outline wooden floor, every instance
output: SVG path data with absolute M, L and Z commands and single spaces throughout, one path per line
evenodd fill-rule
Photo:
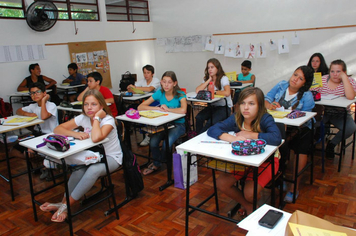
M 166 182 L 166 170 L 161 171 L 144 177 L 145 188 L 138 197 L 119 209 L 120 219 L 116 219 L 114 214 L 104 217 L 104 212 L 110 207 L 106 201 L 78 216 L 73 219 L 74 234 L 83 236 L 94 235 L 184 235 L 185 221 L 185 191 L 172 186 L 161 192 L 158 187 Z M 326 160 L 326 173 L 321 173 L 321 167 L 320 153 L 316 153 L 316 162 L 314 170 L 314 185 L 309 184 L 309 172 L 304 175 L 299 197 L 295 204 L 287 204 L 283 209 L 288 212 L 293 212 L 298 209 L 322 218 L 339 225 L 356 228 L 356 166 L 351 159 L 351 146 L 346 153 L 346 157 L 342 162 L 341 173 L 337 172 L 338 157 L 333 160 Z M 51 213 L 43 213 L 38 209 L 39 220 L 35 223 L 31 204 L 27 174 L 14 179 L 15 201 L 11 201 L 9 186 L 4 180 L 0 178 L 0 235 L 69 235 L 69 228 L 67 223 L 55 223 L 50 221 Z M 245 235 L 246 231 L 240 229 L 234 224 L 196 211 L 189 218 L 189 235 Z M 204 168 L 199 168 L 199 180 L 191 189 L 191 203 L 197 203 L 212 193 L 212 182 L 211 171 Z M 63 195 L 64 188 L 60 186 L 36 198 L 41 202 L 59 202 Z M 113 176 L 117 201 L 122 201 L 125 196 L 122 172 L 117 172 Z M 220 214 L 226 215 L 226 213 L 235 203 L 223 194 L 219 194 Z M 14 172 L 25 169 L 25 160 L 19 159 L 11 159 Z M 33 177 L 36 187 L 44 187 L 49 182 L 39 180 L 38 174 Z M 269 201 L 269 190 L 264 190 L 259 205 Z M 211 200 L 203 206 L 208 210 L 215 211 L 214 201 Z M 6 162 L 0 162 L 0 173 L 6 173 Z M 136 152 L 147 152 L 147 147 L 134 147 Z M 81 206 L 78 203 L 74 208 L 79 210 Z M 96 184 L 94 190 L 98 189 L 100 185 Z M 145 159 L 140 159 L 140 163 L 144 163 Z

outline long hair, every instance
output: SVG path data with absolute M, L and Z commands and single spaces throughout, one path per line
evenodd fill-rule
M 299 89 L 297 97 L 297 101 L 292 107 L 293 111 L 299 104 L 299 103 L 305 92 L 309 91 L 310 88 L 313 82 L 314 73 L 312 68 L 304 65 L 299 67 L 295 70 L 296 72 L 299 68 L 302 71 L 305 79 L 305 82 L 303 86 Z
M 169 77 L 171 78 L 173 82 L 177 82 L 177 85 L 173 87 L 173 96 L 177 98 L 178 97 L 179 97 L 183 96 L 183 92 L 178 85 L 177 77 L 176 76 L 175 72 L 171 71 L 166 71 L 162 76 L 161 81 L 163 78 L 164 77 Z M 161 92 L 163 93 L 165 92 L 162 86 L 161 88 Z
M 267 113 L 267 110 L 265 106 L 264 94 L 260 88 L 256 87 L 249 87 L 241 91 L 239 96 L 238 103 L 238 104 L 242 104 L 243 100 L 252 95 L 256 95 L 258 106 L 258 112 L 256 118 L 252 121 L 251 125 L 253 133 L 254 132 L 261 132 L 260 123 L 262 118 L 265 113 Z M 239 107 L 236 112 L 235 115 L 235 119 L 238 126 L 241 131 L 242 129 L 242 123 L 244 122 L 244 118 Z
M 103 109 L 108 115 L 112 116 L 112 113 L 110 109 L 107 105 L 103 96 L 99 91 L 95 89 L 90 89 L 92 90 L 88 90 L 83 96 L 83 100 L 82 111 L 84 115 L 86 115 L 85 112 L 84 107 L 85 99 L 89 96 L 93 96 L 97 99 L 99 103 L 103 108 Z
M 221 79 L 225 74 L 225 73 L 221 65 L 221 64 L 218 59 L 214 58 L 212 58 L 208 60 L 206 65 L 205 72 L 204 81 L 207 81 L 209 78 L 208 68 L 208 64 L 211 63 L 216 67 L 218 71 L 217 70 L 215 85 L 220 91 L 221 89 Z
M 314 57 L 318 57 L 320 61 L 320 63 L 319 67 L 316 72 L 320 72 L 323 76 L 324 75 L 328 74 L 329 70 L 324 58 L 322 54 L 320 53 L 314 53 L 310 58 L 308 63 L 307 65 L 312 68 L 311 62 Z

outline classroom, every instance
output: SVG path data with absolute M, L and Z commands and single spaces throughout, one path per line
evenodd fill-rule
M 166 45 L 158 43 L 170 38 L 197 36 L 212 37 L 215 42 L 221 42 L 225 44 L 264 45 L 266 50 L 266 57 L 249 59 L 252 63 L 252 73 L 256 76 L 255 87 L 259 88 L 266 94 L 280 81 L 289 79 L 297 67 L 307 64 L 311 55 L 317 52 L 322 53 L 328 66 L 336 59 L 342 59 L 347 65 L 347 74 L 355 78 L 356 68 L 356 33 L 355 16 L 356 2 L 352 0 L 333 2 L 322 0 L 309 1 L 305 0 L 276 2 L 255 0 L 245 1 L 181 0 L 148 0 L 149 22 L 131 21 L 109 21 L 105 5 L 126 1 L 120 0 L 69 0 L 75 3 L 96 2 L 100 21 L 85 21 L 59 20 L 49 31 L 37 32 L 28 27 L 25 19 L 8 19 L 0 16 L 0 28 L 4 31 L 0 38 L 1 46 L 22 45 L 45 45 L 45 59 L 33 61 L 0 62 L 1 76 L 0 97 L 8 103 L 10 94 L 15 92 L 23 79 L 29 75 L 28 66 L 33 63 L 39 63 L 42 75 L 46 75 L 61 84 L 64 76 L 68 76 L 67 65 L 72 62 L 68 44 L 73 43 L 105 41 L 110 64 L 111 92 L 118 93 L 121 77 L 128 71 L 133 74 L 137 74 L 137 80 L 143 79 L 142 67 L 148 64 L 155 66 L 155 78 L 161 79 L 163 73 L 167 71 L 175 71 L 180 87 L 191 93 L 202 83 L 207 62 L 211 57 L 219 60 L 225 72 L 241 73 L 241 64 L 246 58 L 234 58 L 204 50 L 200 51 L 168 52 Z M 183 235 L 185 224 L 185 191 L 171 187 L 159 192 L 158 188 L 165 180 L 167 172 L 161 171 L 148 176 L 144 176 L 145 188 L 136 199 L 119 209 L 120 220 L 115 219 L 114 213 L 106 217 L 102 213 L 107 206 L 105 201 L 88 214 L 98 220 L 95 227 L 87 226 L 91 221 L 80 215 L 73 219 L 74 235 Z M 308 181 L 309 171 L 302 188 L 311 188 L 307 196 L 299 196 L 295 204 L 287 204 L 283 210 L 290 213 L 299 210 L 349 228 L 356 228 L 355 213 L 355 167 L 351 155 L 353 145 L 346 149 L 342 164 L 341 172 L 337 172 L 338 158 L 332 161 L 326 161 L 326 172 L 321 174 L 320 159 L 320 152 L 315 153 L 314 182 L 312 186 Z M 21 194 L 27 194 L 12 202 L 8 191 L 1 194 L 1 199 L 12 207 L 0 209 L 0 221 L 8 227 L 0 230 L 0 234 L 9 235 L 24 235 L 58 233 L 68 234 L 68 226 L 63 224 L 52 223 L 45 214 L 39 213 L 39 220 L 35 223 L 32 213 L 29 191 L 21 190 Z M 236 224 L 199 213 L 193 213 L 190 218 L 190 235 L 217 235 L 221 229 L 224 235 L 245 235 L 243 231 L 238 230 Z M 211 172 L 204 168 L 199 168 L 199 181 L 192 186 L 192 195 L 200 195 L 194 187 L 208 191 L 207 185 L 211 187 Z M 277 50 L 270 50 L 270 40 L 277 41 L 285 38 L 289 44 L 289 52 L 279 54 Z M 22 231 L 20 223 L 12 224 L 1 212 L 5 212 L 10 218 L 25 217 L 33 226 L 26 225 L 28 232 Z M 124 185 L 122 177 L 114 181 L 116 193 L 124 195 Z M 224 195 L 219 198 L 223 201 L 222 206 L 224 210 L 233 205 L 228 197 Z M 325 195 L 327 200 L 314 200 L 308 203 L 312 195 Z M 17 200 L 28 207 L 21 206 L 23 213 L 16 209 Z M 28 7 L 34 0 L 17 0 Z M 27 175 L 19 178 L 22 184 L 28 184 Z M 298 37 L 298 44 L 292 44 L 293 37 Z M 214 211 L 213 200 L 207 207 Z M 21 104 L 13 104 L 14 112 Z M 145 222 L 145 226 L 138 226 L 140 220 Z M 8 188 L 7 183 L 1 183 L 2 188 Z M 145 206 L 145 197 L 148 203 L 154 207 Z M 169 213 L 162 208 L 172 208 Z M 135 0 L 125 0 L 134 4 Z M 57 199 L 61 193 L 56 192 Z M 15 192 L 18 187 L 15 181 Z

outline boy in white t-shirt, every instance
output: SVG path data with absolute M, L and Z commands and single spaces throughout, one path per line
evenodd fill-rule
M 19 108 L 16 112 L 17 115 L 33 117 L 37 116 L 40 119 L 44 120 L 44 123 L 40 124 L 40 130 L 37 129 L 37 125 L 35 128 L 35 135 L 37 136 L 42 134 L 51 133 L 53 132 L 54 128 L 58 126 L 57 112 L 57 108 L 55 103 L 49 102 L 50 96 L 46 93 L 45 86 L 41 83 L 36 82 L 32 84 L 29 88 L 31 99 L 36 102 L 25 107 Z M 23 157 L 23 154 L 26 149 L 19 145 L 15 145 L 10 154 L 10 155 L 18 157 Z M 42 179 L 46 177 L 48 173 L 45 170 L 40 177 Z
M 129 93 L 130 92 L 133 92 L 131 88 L 135 88 L 145 92 L 151 92 L 153 93 L 157 91 L 160 87 L 160 81 L 158 78 L 154 77 L 154 67 L 151 65 L 145 65 L 142 69 L 143 71 L 144 79 L 139 81 L 134 84 L 136 85 L 128 85 L 127 89 Z M 146 132 L 145 138 L 141 141 L 140 146 L 146 146 L 150 143 L 150 138 Z M 131 106 L 132 108 L 137 109 L 138 104 L 137 106 Z M 154 104 L 154 103 L 150 106 L 154 106 L 158 105 L 158 103 Z

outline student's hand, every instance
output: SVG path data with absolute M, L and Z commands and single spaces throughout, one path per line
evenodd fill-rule
M 75 132 L 75 134 L 71 135 L 75 138 L 81 140 L 87 139 L 91 136 L 87 133 L 83 132 Z
M 246 139 L 243 135 L 243 132 L 247 132 L 245 131 L 241 131 L 237 133 L 235 133 L 234 137 L 235 135 L 235 140 L 233 141 L 243 141 L 247 139 L 247 137 Z
M 105 111 L 101 109 L 102 110 L 100 110 L 96 113 L 94 117 L 98 117 L 102 119 L 106 116 L 106 112 Z
M 135 88 L 135 86 L 131 84 L 127 86 L 127 89 Z
M 161 105 L 159 110 L 164 112 L 168 112 L 169 111 L 169 107 L 168 109 L 167 105 L 163 104 L 164 105 Z
M 27 113 L 26 116 L 32 117 L 36 117 L 38 116 L 34 113 Z
M 42 99 L 42 102 L 45 104 L 48 100 L 49 102 L 50 97 L 49 93 L 48 95 L 47 93 Z
M 343 71 L 341 71 L 340 76 L 342 80 L 342 81 L 346 81 L 344 80 L 348 81 L 348 77 L 346 73 Z
M 267 107 L 267 109 L 274 110 L 277 108 L 280 108 L 281 106 L 278 102 L 274 101 L 275 102 L 270 103 L 269 107 Z
M 213 79 L 210 75 L 209 78 L 207 81 L 208 83 L 213 82 Z

